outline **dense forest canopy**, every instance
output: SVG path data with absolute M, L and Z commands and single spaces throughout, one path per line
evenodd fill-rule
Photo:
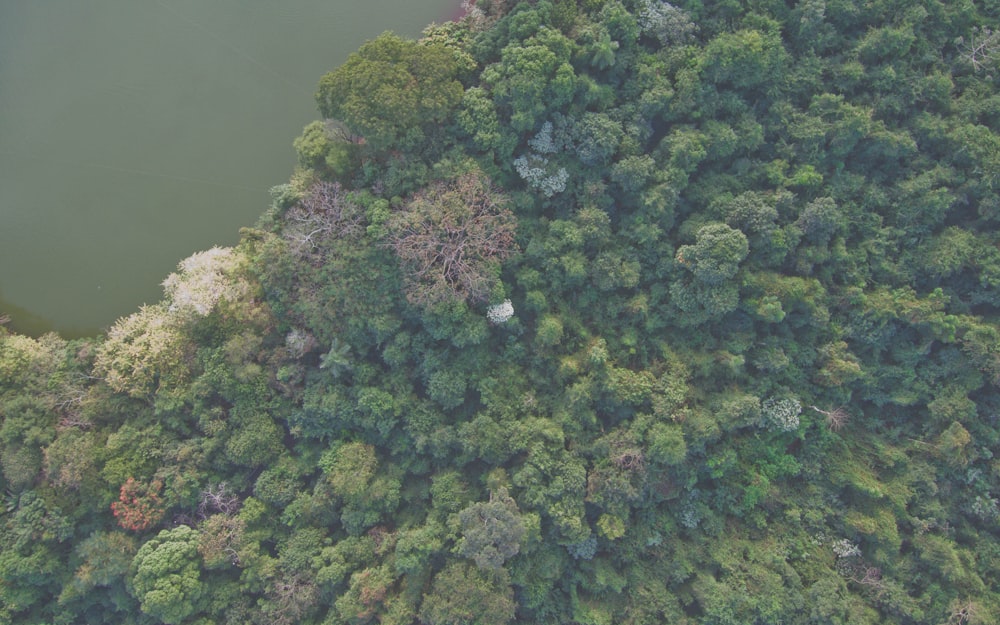
M 187 258 L 164 283 L 164 296 L 90 341 L 0 333 L 0 465 L 6 506 L 0 515 L 0 623 L 504 625 L 510 623 L 638 624 L 980 624 L 1000 622 L 1000 195 L 1000 4 L 990 0 L 677 0 L 479 0 L 460 21 L 429 27 L 418 42 L 383 33 L 321 79 L 316 97 L 321 115 L 295 142 L 300 164 L 288 183 L 273 188 L 271 207 L 235 248 L 216 248 Z

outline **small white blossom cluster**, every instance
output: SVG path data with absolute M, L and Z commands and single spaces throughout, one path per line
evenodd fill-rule
M 645 0 L 639 4 L 642 8 L 638 16 L 638 23 L 643 32 L 657 38 L 662 45 L 683 44 L 692 42 L 698 29 L 697 25 L 693 23 L 687 13 L 669 3 L 658 0 Z
M 513 317 L 514 313 L 514 309 L 510 299 L 506 299 L 502 303 L 488 307 L 486 315 L 489 322 L 496 325 L 503 324 Z
M 463 0 L 461 6 L 466 20 L 476 29 L 484 27 L 487 17 L 484 11 L 477 4 L 474 0 Z
M 316 339 L 309 333 L 298 328 L 293 328 L 286 336 L 285 342 L 286 346 L 295 358 L 300 358 L 316 347 Z
M 534 138 L 528 141 L 529 146 L 536 152 L 540 154 L 551 154 L 557 152 L 558 148 L 553 138 L 553 123 L 547 120 Z
M 862 554 L 858 545 L 846 539 L 841 539 L 832 543 L 831 547 L 837 558 L 860 557 Z
M 561 167 L 554 173 L 550 174 L 549 161 L 545 158 L 532 153 L 527 156 L 521 156 L 514 160 L 515 168 L 520 176 L 532 187 L 541 191 L 545 197 L 550 197 L 565 190 L 569 176 L 567 170 Z
M 801 411 L 801 405 L 798 400 L 789 398 L 783 399 L 777 399 L 772 397 L 764 401 L 762 405 L 762 416 L 763 424 L 770 429 L 785 432 L 791 432 L 797 430 L 800 424 L 799 415 Z
M 234 301 L 245 295 L 249 288 L 245 281 L 234 276 L 235 271 L 243 259 L 231 248 L 216 247 L 194 254 L 178 264 L 179 272 L 170 274 L 162 284 L 168 301 L 170 312 L 193 312 L 201 316 L 208 315 L 220 300 Z
M 553 136 L 553 123 L 547 120 L 535 136 L 527 142 L 533 151 L 514 159 L 514 166 L 520 176 L 532 187 L 542 192 L 545 197 L 550 197 L 565 190 L 569 175 L 566 169 L 561 167 L 554 171 L 547 158 L 541 155 L 556 153 L 559 148 Z
M 976 497 L 971 506 L 971 511 L 977 516 L 986 521 L 997 519 L 1000 515 L 1000 507 L 998 507 L 998 499 L 981 495 Z

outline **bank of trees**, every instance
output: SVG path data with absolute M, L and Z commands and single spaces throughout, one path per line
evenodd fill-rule
M 1000 475 L 997 464 L 1000 367 L 1000 215 L 994 6 L 979 2 L 663 2 L 659 0 L 481 1 L 459 22 L 430 27 L 419 42 L 384 33 L 319 82 L 320 114 L 296 142 L 300 165 L 237 247 L 195 254 L 164 282 L 164 301 L 144 307 L 92 341 L 0 334 L 0 464 L 6 506 L 0 518 L 0 621 L 15 623 L 419 623 L 433 625 L 531 623 L 996 623 L 1000 608 Z

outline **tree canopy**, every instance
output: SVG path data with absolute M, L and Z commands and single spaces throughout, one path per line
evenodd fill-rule
M 368 43 L 319 82 L 319 116 L 295 142 L 299 164 L 236 246 L 194 254 L 163 282 L 164 296 L 87 340 L 23 336 L 0 329 L 0 622 L 225 625 L 685 624 L 987 624 L 1000 622 L 1000 202 L 999 8 L 993 2 L 963 1 L 479 0 L 456 22 L 431 26 L 417 42 L 386 33 Z

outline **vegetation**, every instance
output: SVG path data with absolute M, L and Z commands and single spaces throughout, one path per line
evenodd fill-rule
M 997 3 L 974 0 L 774 1 L 480 0 L 461 21 L 428 28 L 420 42 L 382 34 L 321 80 L 317 98 L 322 116 L 296 140 L 300 165 L 238 247 L 195 254 L 164 282 L 164 300 L 117 322 L 104 337 L 75 341 L 0 332 L 0 466 L 6 505 L 0 517 L 0 623 L 502 625 L 512 623 L 635 624 L 984 624 L 1000 622 L 1000 107 Z

